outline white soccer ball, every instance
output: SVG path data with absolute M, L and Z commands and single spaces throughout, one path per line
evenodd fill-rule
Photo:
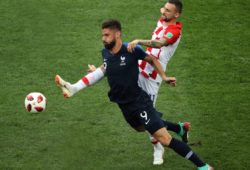
M 34 113 L 41 112 L 45 111 L 46 107 L 47 101 L 46 97 L 41 93 L 39 92 L 32 92 L 28 94 L 25 98 L 25 107 L 28 112 Z

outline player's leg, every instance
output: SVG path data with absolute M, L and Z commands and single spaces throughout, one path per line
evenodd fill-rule
M 138 132 L 145 132 L 145 128 L 143 124 L 140 123 L 140 121 L 138 121 L 137 115 L 132 113 L 134 112 L 133 109 L 137 107 L 135 103 L 131 102 L 132 103 L 122 104 L 118 104 L 119 107 L 122 113 L 124 118 L 129 125 Z
M 149 95 L 154 107 L 155 107 L 156 101 L 158 96 L 158 92 L 160 87 L 160 83 L 158 83 L 147 78 L 140 74 L 139 77 L 139 81 L 138 83 L 141 88 Z M 172 131 L 178 134 L 182 139 L 182 141 L 186 142 L 187 144 L 188 140 L 188 134 L 190 125 L 188 122 L 182 123 L 177 124 L 166 121 L 164 122 L 166 126 L 167 128 L 168 126 L 168 130 Z M 159 165 L 163 164 L 164 160 L 163 158 L 164 154 L 164 148 L 161 143 L 150 134 L 149 133 L 149 137 L 151 142 L 153 146 L 154 151 L 153 155 L 154 157 L 153 164 L 155 165 Z M 159 113 L 159 115 L 162 115 L 162 113 Z
M 174 138 L 170 135 L 165 127 L 159 129 L 153 133 L 153 136 L 165 146 L 166 146 L 172 149 L 178 154 L 183 157 L 189 160 L 197 166 L 198 170 L 213 170 L 213 168 L 207 164 L 202 161 L 191 149 L 187 144 Z
M 165 122 L 166 126 L 168 127 L 168 131 L 171 131 L 177 133 L 185 143 L 188 143 L 188 135 L 190 127 L 190 123 L 189 122 L 185 122 L 173 123 L 166 121 Z M 152 81 L 149 79 L 148 79 L 141 77 L 139 85 L 140 83 L 142 87 L 145 91 L 146 91 L 153 103 L 154 108 L 155 108 L 156 102 L 158 95 L 158 93 L 160 85 L 159 83 Z M 151 137 L 151 141 L 157 141 Z M 162 114 L 161 112 L 160 114 Z
M 156 84 L 156 82 L 151 81 L 147 78 L 146 78 L 141 74 L 139 74 L 139 76 L 138 83 L 141 88 L 149 95 L 151 100 L 152 100 L 153 104 L 154 108 L 155 107 L 157 96 L 157 95 L 159 88 L 160 85 Z M 163 164 L 164 160 L 163 158 L 165 150 L 164 149 L 164 148 L 159 141 L 157 141 L 149 132 L 149 137 L 151 144 L 152 142 L 154 152 L 153 153 L 153 165 L 159 165 Z
M 188 143 L 188 141 L 189 135 L 188 135 L 190 128 L 190 123 L 188 122 L 180 122 L 177 124 L 178 123 L 173 123 L 165 120 L 163 121 L 166 126 L 168 131 L 172 131 L 178 134 L 181 138 L 183 142 Z
M 97 68 L 96 70 L 90 73 L 83 77 L 77 82 L 75 84 L 71 84 L 68 82 L 64 80 L 58 75 L 56 75 L 55 80 L 56 84 L 60 87 L 63 93 L 64 97 L 68 98 L 73 96 L 74 94 L 88 86 L 94 84 L 104 77 L 104 74 L 101 68 Z
M 58 87 L 60 87 L 65 98 L 68 98 L 73 96 L 73 95 L 79 90 L 73 86 L 72 85 L 72 84 L 68 82 L 61 78 L 61 76 L 57 75 L 55 77 L 55 83 L 56 83 Z M 76 83 L 80 83 L 80 79 L 79 81 Z M 82 85 L 83 86 L 84 86 L 83 82 Z
M 153 162 L 154 165 L 159 165 L 163 164 L 164 160 L 163 158 L 165 150 L 161 143 L 156 139 L 149 133 L 149 137 L 151 142 L 153 146 L 154 151 L 153 156 L 154 157 Z M 152 99 L 153 105 L 155 107 L 157 96 L 157 94 L 149 94 L 151 101 Z M 159 114 L 161 114 L 160 112 Z
M 152 143 L 154 152 L 153 153 L 153 165 L 160 165 L 164 163 L 164 159 L 163 158 L 165 150 L 162 144 L 156 139 L 151 135 L 149 133 L 149 137 L 151 142 Z
M 142 96 L 144 97 L 143 104 L 147 105 L 145 106 L 147 107 L 142 107 L 142 109 L 146 109 L 137 114 L 139 117 L 139 121 L 144 125 L 146 130 L 151 133 L 153 137 L 163 145 L 172 149 L 181 156 L 189 160 L 195 164 L 198 168 L 204 170 L 202 169 L 208 170 L 209 166 L 202 161 L 191 149 L 186 143 L 178 140 L 172 137 L 168 132 L 165 124 L 161 119 L 158 112 L 154 109 L 150 102 L 149 103 L 150 99 L 146 100 L 144 100 L 148 98 L 146 96 Z

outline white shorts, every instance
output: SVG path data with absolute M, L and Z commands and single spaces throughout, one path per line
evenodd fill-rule
M 146 78 L 141 74 L 139 72 L 139 77 L 138 82 L 139 86 L 149 95 L 150 95 L 150 97 L 153 102 L 154 107 L 155 107 L 156 101 L 158 94 L 159 89 L 161 84 L 160 82 L 156 82 L 148 78 Z

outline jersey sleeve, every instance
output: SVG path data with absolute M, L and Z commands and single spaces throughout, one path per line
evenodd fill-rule
M 104 47 L 101 51 L 103 61 L 105 57 L 104 58 L 105 53 L 104 55 L 105 51 L 105 49 Z
M 178 39 L 179 38 L 181 33 L 180 30 L 172 29 L 167 29 L 164 33 L 164 34 L 163 38 L 167 40 L 168 44 L 174 44 Z
M 137 45 L 134 50 L 134 55 L 139 59 L 137 60 L 142 60 L 148 55 L 146 53 L 141 46 Z

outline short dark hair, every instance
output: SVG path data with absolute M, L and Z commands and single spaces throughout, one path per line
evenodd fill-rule
M 181 13 L 182 13 L 182 6 L 183 8 L 182 1 L 180 0 L 169 0 L 168 2 L 175 5 L 178 12 Z
M 112 19 L 111 19 L 104 21 L 102 24 L 102 29 L 108 28 L 111 29 L 121 31 L 121 29 L 122 31 L 121 24 L 118 20 Z

